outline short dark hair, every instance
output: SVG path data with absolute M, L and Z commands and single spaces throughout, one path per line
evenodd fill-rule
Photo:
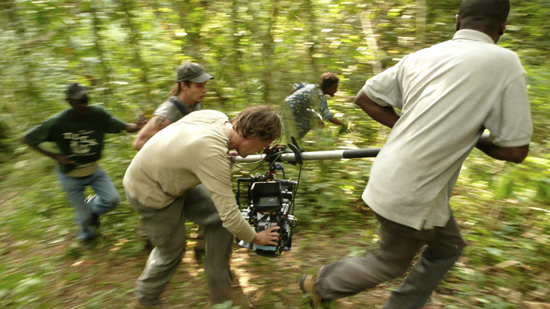
M 339 78 L 334 74 L 330 72 L 326 72 L 321 75 L 320 81 L 321 89 L 326 89 L 339 82 Z
M 507 20 L 510 9 L 510 4 L 509 0 L 462 0 L 459 10 L 459 14 L 461 20 L 484 21 L 503 22 Z
M 258 105 L 254 106 L 248 107 L 242 111 L 234 118 L 230 120 L 234 130 L 245 138 L 258 138 L 262 141 L 279 140 L 282 133 L 282 122 L 280 117 L 274 109 L 266 105 Z

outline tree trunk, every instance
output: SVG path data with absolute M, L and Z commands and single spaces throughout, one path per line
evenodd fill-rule
M 32 100 L 33 103 L 37 101 L 42 101 L 42 98 L 33 83 L 32 72 L 32 64 L 29 59 L 33 58 L 29 56 L 32 48 L 31 44 L 26 44 L 25 42 L 26 35 L 25 26 L 21 22 L 17 13 L 15 4 L 14 4 L 13 0 L 4 0 L 2 6 L 3 10 L 7 13 L 10 26 L 14 28 L 18 36 L 21 40 L 18 46 L 20 63 L 24 67 L 23 71 L 23 75 L 26 87 L 24 94 L 29 96 Z
M 372 67 L 373 75 L 376 75 L 382 72 L 382 62 L 377 58 L 380 52 L 370 17 L 369 17 L 372 11 L 368 10 L 369 11 L 364 11 L 361 15 L 361 19 L 362 27 L 368 49 L 374 54 L 374 60 L 370 61 L 371 67 Z M 388 131 L 386 127 L 380 124 L 377 134 L 379 141 L 387 140 Z
M 110 74 L 111 76 L 111 71 L 108 65 L 106 64 L 104 55 L 103 48 L 101 41 L 101 37 L 99 33 L 100 31 L 100 22 L 96 8 L 96 4 L 91 4 L 90 8 L 93 18 L 93 24 L 94 44 L 99 57 L 100 63 L 103 69 L 103 73 L 102 84 L 107 90 L 109 97 L 113 97 L 113 92 L 111 86 L 111 81 Z M 107 101 L 108 97 L 104 97 L 104 100 Z
M 319 31 L 316 26 L 317 22 L 317 19 L 314 13 L 314 7 L 311 0 L 306 0 L 304 3 L 304 11 L 309 12 L 308 17 L 308 26 L 311 40 L 313 43 L 308 49 L 311 68 L 316 79 L 321 75 L 320 69 L 318 64 L 314 56 L 315 52 L 315 47 L 317 46 L 318 40 Z
M 262 20 L 258 15 L 254 9 L 252 3 L 249 4 L 249 10 L 253 18 L 254 24 L 249 23 L 248 27 L 253 33 L 255 38 L 257 38 L 262 44 L 261 53 L 262 57 L 263 71 L 262 82 L 264 91 L 262 96 L 263 102 L 269 102 L 274 82 L 273 79 L 273 36 L 272 31 L 273 25 L 277 19 L 278 13 L 277 1 L 272 1 L 269 6 L 271 7 L 271 14 L 265 19 L 265 30 L 257 30 L 262 28 L 262 25 L 257 24 Z
M 121 10 L 125 13 L 125 23 L 126 27 L 130 30 L 129 40 L 134 52 L 134 61 L 140 69 L 141 73 L 141 78 L 140 78 L 146 89 L 145 97 L 150 98 L 151 89 L 148 79 L 148 71 L 147 64 L 143 60 L 140 55 L 140 36 L 138 31 L 132 21 L 132 17 L 130 11 L 130 5 L 127 0 L 122 0 L 120 6 Z
M 264 72 L 264 81 L 265 89 L 263 97 L 264 102 L 270 102 L 273 86 L 275 82 L 273 80 L 273 70 L 274 72 L 273 63 L 273 45 L 274 41 L 273 34 L 273 26 L 276 22 L 278 15 L 278 1 L 272 1 L 272 13 L 267 22 L 268 26 L 263 36 L 262 43 L 262 57 L 265 65 Z

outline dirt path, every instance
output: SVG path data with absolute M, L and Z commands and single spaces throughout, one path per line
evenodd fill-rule
M 148 254 L 147 249 L 132 256 L 121 257 L 116 254 L 118 245 L 101 244 L 85 258 L 70 258 L 71 250 L 75 250 L 74 244 L 68 241 L 54 246 L 37 246 L 33 251 L 33 256 L 59 255 L 64 260 L 56 265 L 56 269 L 49 278 L 49 291 L 43 291 L 35 304 L 42 308 L 128 308 L 133 299 L 132 291 L 134 282 L 142 270 Z M 296 235 L 292 250 L 277 258 L 268 258 L 257 255 L 250 250 L 236 247 L 232 257 L 232 269 L 236 274 L 245 294 L 251 301 L 255 308 L 310 308 L 299 289 L 298 280 L 302 273 L 314 273 L 320 267 L 329 261 L 346 255 L 348 250 L 342 245 L 333 245 L 328 251 L 326 246 L 311 246 L 308 241 Z M 178 308 L 204 308 L 208 294 L 206 287 L 204 272 L 200 261 L 195 255 L 190 241 L 181 266 L 163 296 L 166 302 Z M 332 308 L 380 308 L 389 295 L 388 285 L 382 285 L 366 293 L 337 301 Z M 318 243 L 326 244 L 330 243 L 330 238 L 322 236 Z M 13 260 L 26 258 L 21 256 L 12 256 Z

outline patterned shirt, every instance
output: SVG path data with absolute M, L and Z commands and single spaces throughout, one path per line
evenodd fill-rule
M 327 100 L 323 92 L 318 85 L 302 83 L 294 84 L 294 92 L 285 99 L 283 107 L 283 121 L 285 124 L 285 130 L 289 132 L 289 125 L 293 125 L 295 137 L 302 138 L 311 128 L 310 120 L 314 110 L 317 110 L 320 114 L 323 120 L 328 120 L 333 118 L 333 116 L 328 109 Z M 292 124 L 288 123 L 292 120 Z

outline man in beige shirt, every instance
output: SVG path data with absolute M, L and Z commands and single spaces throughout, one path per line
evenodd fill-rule
M 527 77 L 518 57 L 514 52 L 496 45 L 505 28 L 510 5 L 508 0 L 463 0 L 456 18 L 456 32 L 453 39 L 408 55 L 394 66 L 368 80 L 355 99 L 355 103 L 373 119 L 393 129 L 373 165 L 363 199 L 373 211 L 380 225 L 380 249 L 372 254 L 331 263 L 320 269 L 316 277 L 308 275 L 302 277 L 301 288 L 312 296 L 314 305 L 320 304 L 322 300 L 332 300 L 350 296 L 400 276 L 408 270 L 413 259 L 420 251 L 420 256 L 400 287 L 393 291 L 384 309 L 421 309 L 441 279 L 459 257 L 466 244 L 462 237 L 449 202 L 463 163 L 474 147 L 495 159 L 521 163 L 528 154 L 532 130 L 529 102 L 527 95 Z M 486 128 L 491 134 L 482 134 Z M 400 109 L 401 114 L 397 114 L 394 108 Z
M 135 294 L 137 299 L 136 308 L 161 308 L 160 295 L 178 267 L 185 249 L 185 218 L 205 226 L 206 254 L 204 265 L 212 304 L 231 300 L 229 259 L 233 235 L 247 242 L 262 245 L 276 245 L 278 238 L 277 227 L 257 233 L 242 216 L 232 191 L 229 150 L 234 149 L 238 155 L 244 157 L 261 151 L 281 136 L 282 125 L 279 115 L 269 106 L 253 106 L 244 110 L 236 117 L 230 120 L 221 112 L 207 110 L 194 112 L 162 130 L 151 138 L 134 158 L 127 170 L 123 181 L 127 196 L 133 207 L 139 212 L 141 221 L 155 247 L 150 255 L 143 273 L 137 280 Z

